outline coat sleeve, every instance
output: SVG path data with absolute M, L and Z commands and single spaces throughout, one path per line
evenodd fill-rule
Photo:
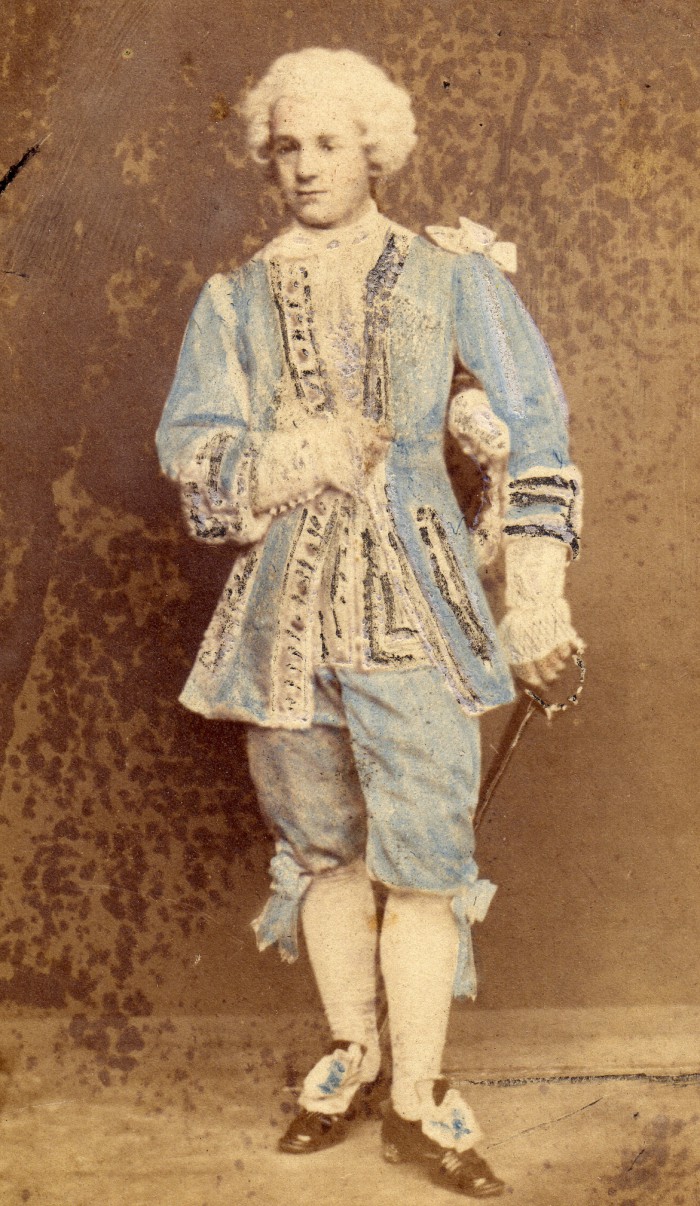
M 238 321 L 229 279 L 219 274 L 205 284 L 186 328 L 175 377 L 155 439 L 163 472 L 180 484 L 186 521 L 191 535 L 210 542 L 233 541 L 242 545 L 262 539 L 276 516 L 312 499 L 343 477 L 338 466 L 352 461 L 353 449 L 344 430 L 334 428 L 323 415 L 282 431 L 259 431 L 250 421 L 249 380 L 238 351 Z
M 248 381 L 237 351 L 237 322 L 235 309 L 229 296 L 229 281 L 219 274 L 208 281 L 198 299 L 185 332 L 175 376 L 156 435 L 156 444 L 163 473 L 180 484 L 186 521 L 191 535 L 209 542 L 233 541 L 242 545 L 260 539 L 268 529 L 272 516 L 253 512 L 255 465 L 259 454 L 259 437 L 250 430 Z
M 564 595 L 565 566 L 569 558 L 579 555 L 582 491 L 579 471 L 569 460 L 567 405 L 548 347 L 512 286 L 491 261 L 481 254 L 467 254 L 454 260 L 455 344 L 459 361 L 476 376 L 487 396 L 495 427 L 501 435 L 500 447 L 508 450 L 503 486 L 502 531 L 505 546 L 507 611 L 500 630 L 510 661 L 515 664 L 537 660 L 562 645 L 580 646 Z M 460 419 L 451 417 L 452 428 Z
M 507 427 L 509 439 L 508 477 L 504 532 L 506 536 L 537 535 L 550 537 L 566 544 L 575 558 L 579 549 L 581 486 L 578 470 L 569 462 L 567 405 L 552 359 L 544 340 L 510 283 L 485 255 L 469 254 L 455 259 L 455 340 L 459 361 L 478 378 L 498 419 Z

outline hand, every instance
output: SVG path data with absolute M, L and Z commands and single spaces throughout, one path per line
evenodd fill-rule
M 363 493 L 367 476 L 386 455 L 392 438 L 386 428 L 363 418 L 358 418 L 352 423 L 338 423 L 334 430 L 329 424 L 328 447 L 331 454 L 328 465 L 328 483 L 334 488 L 353 496 L 357 496 Z
M 391 434 L 388 428 L 383 424 L 379 424 L 364 419 L 358 437 L 362 451 L 364 473 L 369 474 L 380 461 L 387 455 L 391 442 Z
M 540 691 L 545 690 L 548 685 L 554 682 L 567 667 L 570 659 L 576 648 L 574 642 L 565 642 L 542 658 L 514 666 L 514 673 L 521 682 Z

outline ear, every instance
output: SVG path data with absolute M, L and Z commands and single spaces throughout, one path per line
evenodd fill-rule
M 368 167 L 368 171 L 370 179 L 376 179 L 382 175 L 382 168 L 376 161 L 375 157 L 376 153 L 376 146 L 372 143 L 363 142 L 363 147 Z
M 372 152 L 370 148 L 367 152 L 369 181 L 376 182 L 383 176 L 382 167 L 372 160 Z

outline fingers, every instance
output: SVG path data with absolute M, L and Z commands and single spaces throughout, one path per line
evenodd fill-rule
M 372 431 L 364 444 L 364 460 L 365 470 L 368 472 L 381 460 L 385 457 L 389 447 L 390 441 L 388 437 L 380 432 Z
M 553 683 L 567 665 L 568 658 L 560 654 L 559 650 L 555 650 L 537 663 L 540 676 L 546 683 Z
M 520 663 L 513 668 L 517 678 L 528 686 L 542 691 L 545 687 L 545 683 L 540 676 L 538 669 L 538 663 L 534 662 Z
M 573 648 L 572 643 L 568 642 L 561 645 L 542 658 L 515 666 L 514 671 L 518 679 L 524 682 L 529 686 L 539 690 L 544 690 L 548 685 L 552 684 L 567 667 Z

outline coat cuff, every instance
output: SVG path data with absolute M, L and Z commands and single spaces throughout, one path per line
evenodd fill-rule
M 271 523 L 271 515 L 256 515 L 251 509 L 257 456 L 257 449 L 253 439 L 242 437 L 239 432 L 222 431 L 207 437 L 190 455 L 187 462 L 177 467 L 184 513 L 189 532 L 195 538 L 215 543 L 231 540 L 239 544 L 253 543 L 263 538 Z
M 506 518 L 504 530 L 505 537 L 521 537 L 536 536 L 556 540 L 568 549 L 572 558 L 576 558 L 579 552 L 582 521 L 582 487 L 580 474 L 576 466 L 570 464 L 555 470 L 550 466 L 534 466 L 512 478 L 508 483 Z
M 457 393 L 451 402 L 448 421 L 448 429 L 466 455 L 473 457 L 481 466 L 488 466 L 494 462 L 507 463 L 510 450 L 510 439 L 507 425 L 492 410 L 485 391 L 475 388 L 468 388 Z
M 343 454 L 343 450 L 331 436 L 328 424 L 309 424 L 299 429 L 271 432 L 263 438 L 257 462 L 253 495 L 253 507 L 256 513 L 269 512 L 273 514 L 290 509 L 319 495 L 331 483 L 333 466 Z

